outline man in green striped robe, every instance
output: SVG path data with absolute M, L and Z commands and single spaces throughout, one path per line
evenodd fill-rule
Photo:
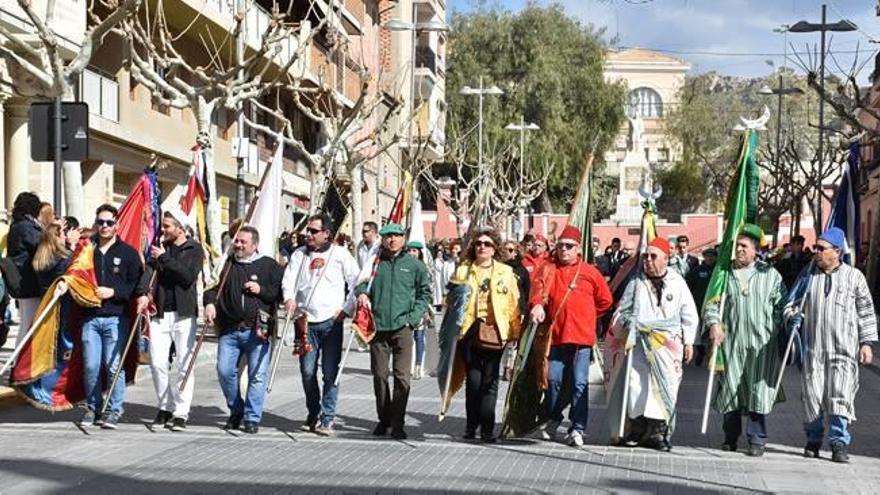
M 757 248 L 763 235 L 760 228 L 751 224 L 745 224 L 736 240 L 734 265 L 723 298 L 723 315 L 720 302 L 709 303 L 705 309 L 705 323 L 709 330 L 709 339 L 718 346 L 724 365 L 719 377 L 719 386 L 712 404 L 714 409 L 724 415 L 723 429 L 726 436 L 721 450 L 735 451 L 742 428 L 742 415 L 747 416 L 748 455 L 758 457 L 763 455 L 767 437 L 765 417 L 771 410 L 774 402 L 774 383 L 779 369 L 778 340 L 787 293 L 780 274 L 769 265 L 756 259 Z

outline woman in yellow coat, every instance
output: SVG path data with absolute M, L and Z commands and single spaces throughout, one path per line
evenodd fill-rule
M 456 368 L 463 364 L 466 371 L 465 379 L 467 424 L 464 439 L 475 439 L 478 427 L 483 442 L 494 443 L 495 408 L 501 359 L 505 345 L 517 343 L 521 331 L 520 320 L 518 283 L 513 270 L 499 259 L 500 236 L 494 230 L 480 230 L 475 233 L 466 255 L 466 259 L 456 270 L 451 284 L 467 284 L 470 289 L 470 296 L 465 307 L 456 359 Z

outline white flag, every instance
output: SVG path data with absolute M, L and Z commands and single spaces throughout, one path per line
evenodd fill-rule
M 277 239 L 280 233 L 280 215 L 283 210 L 282 205 L 283 173 L 282 150 L 282 144 L 279 143 L 272 161 L 268 164 L 261 187 L 256 191 L 257 197 L 255 201 L 253 212 L 247 224 L 256 228 L 260 236 L 258 253 L 275 258 L 278 250 L 278 244 Z

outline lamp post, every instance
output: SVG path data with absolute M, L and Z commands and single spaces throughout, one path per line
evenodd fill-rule
M 485 95 L 498 96 L 504 93 L 498 86 L 494 85 L 489 87 L 485 87 L 482 75 L 479 81 L 479 87 L 475 88 L 469 86 L 465 86 L 458 92 L 462 95 L 478 95 L 478 169 L 479 173 L 483 173 L 483 104 Z M 486 181 L 484 177 L 481 185 L 480 196 L 486 194 Z M 480 204 L 477 208 L 481 208 Z M 480 219 L 481 223 L 484 220 Z
M 539 126 L 533 123 L 526 124 L 523 115 L 521 115 L 519 124 L 510 123 L 504 128 L 507 130 L 520 132 L 520 145 L 519 168 L 519 183 L 517 203 L 517 217 L 520 227 L 522 226 L 523 206 L 524 158 L 526 135 L 526 131 L 533 131 L 540 130 Z M 520 232 L 516 232 L 518 237 Z
M 820 91 L 824 94 L 825 58 L 826 46 L 826 31 L 839 32 L 855 31 L 857 27 L 853 22 L 845 19 L 832 23 L 826 22 L 826 12 L 827 8 L 824 3 L 821 10 L 821 22 L 817 24 L 802 20 L 789 27 L 788 31 L 795 33 L 801 33 L 820 32 L 820 73 L 819 77 Z M 817 194 L 816 214 L 818 220 L 817 224 L 820 229 L 822 225 L 822 180 L 824 164 L 824 100 L 820 94 L 819 109 L 819 133 L 816 188 L 818 189 Z

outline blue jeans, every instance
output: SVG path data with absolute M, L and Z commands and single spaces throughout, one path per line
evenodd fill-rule
M 226 399 L 231 415 L 241 417 L 247 423 L 259 424 L 266 395 L 267 374 L 270 358 L 270 345 L 268 340 L 261 339 L 249 328 L 236 329 L 223 331 L 219 338 L 218 345 L 217 371 L 220 385 Z M 247 361 L 248 375 L 248 383 L 245 400 L 242 399 L 239 382 L 238 367 L 239 359 L 243 353 Z
M 423 364 L 425 353 L 425 331 L 424 324 L 418 328 L 414 330 L 415 352 L 415 363 L 418 367 Z
M 563 418 L 562 412 L 567 404 L 560 399 L 564 379 L 571 382 L 572 393 L 570 403 L 569 418 L 572 424 L 569 431 L 584 432 L 588 418 L 588 379 L 591 354 L 591 347 L 571 344 L 564 344 L 551 347 L 549 358 L 549 383 L 546 398 L 547 415 L 550 420 L 561 422 Z
M 732 411 L 724 414 L 723 419 L 723 429 L 725 436 L 725 443 L 735 446 L 742 431 L 742 415 L 747 417 L 747 424 L 746 431 L 747 439 L 750 445 L 759 446 L 764 446 L 767 440 L 766 415 L 761 413 L 751 412 Z
M 309 419 L 319 419 L 323 425 L 332 422 L 335 416 L 337 397 L 337 387 L 335 383 L 339 368 L 342 352 L 343 330 L 343 322 L 332 319 L 316 323 L 308 323 L 308 337 L 312 350 L 300 356 L 301 377 L 306 399 Z M 323 395 L 319 387 L 317 375 L 317 365 L 320 357 L 323 386 Z
M 829 433 L 828 438 L 831 445 L 838 444 L 849 445 L 851 441 L 851 436 L 848 430 L 848 417 L 837 415 L 829 415 Z M 818 418 L 812 422 L 804 423 L 804 429 L 809 443 L 813 443 L 822 444 L 824 435 L 824 412 L 820 412 Z
M 104 381 L 100 376 L 102 367 L 108 371 L 106 381 L 108 388 L 114 375 L 121 364 L 120 362 L 129 331 L 126 318 L 118 316 L 89 316 L 83 322 L 81 339 L 85 390 L 88 409 L 94 412 L 100 412 L 103 398 L 102 389 Z M 123 407 L 126 381 L 125 370 L 122 368 L 117 382 L 110 397 L 108 411 L 120 416 L 123 412 Z

